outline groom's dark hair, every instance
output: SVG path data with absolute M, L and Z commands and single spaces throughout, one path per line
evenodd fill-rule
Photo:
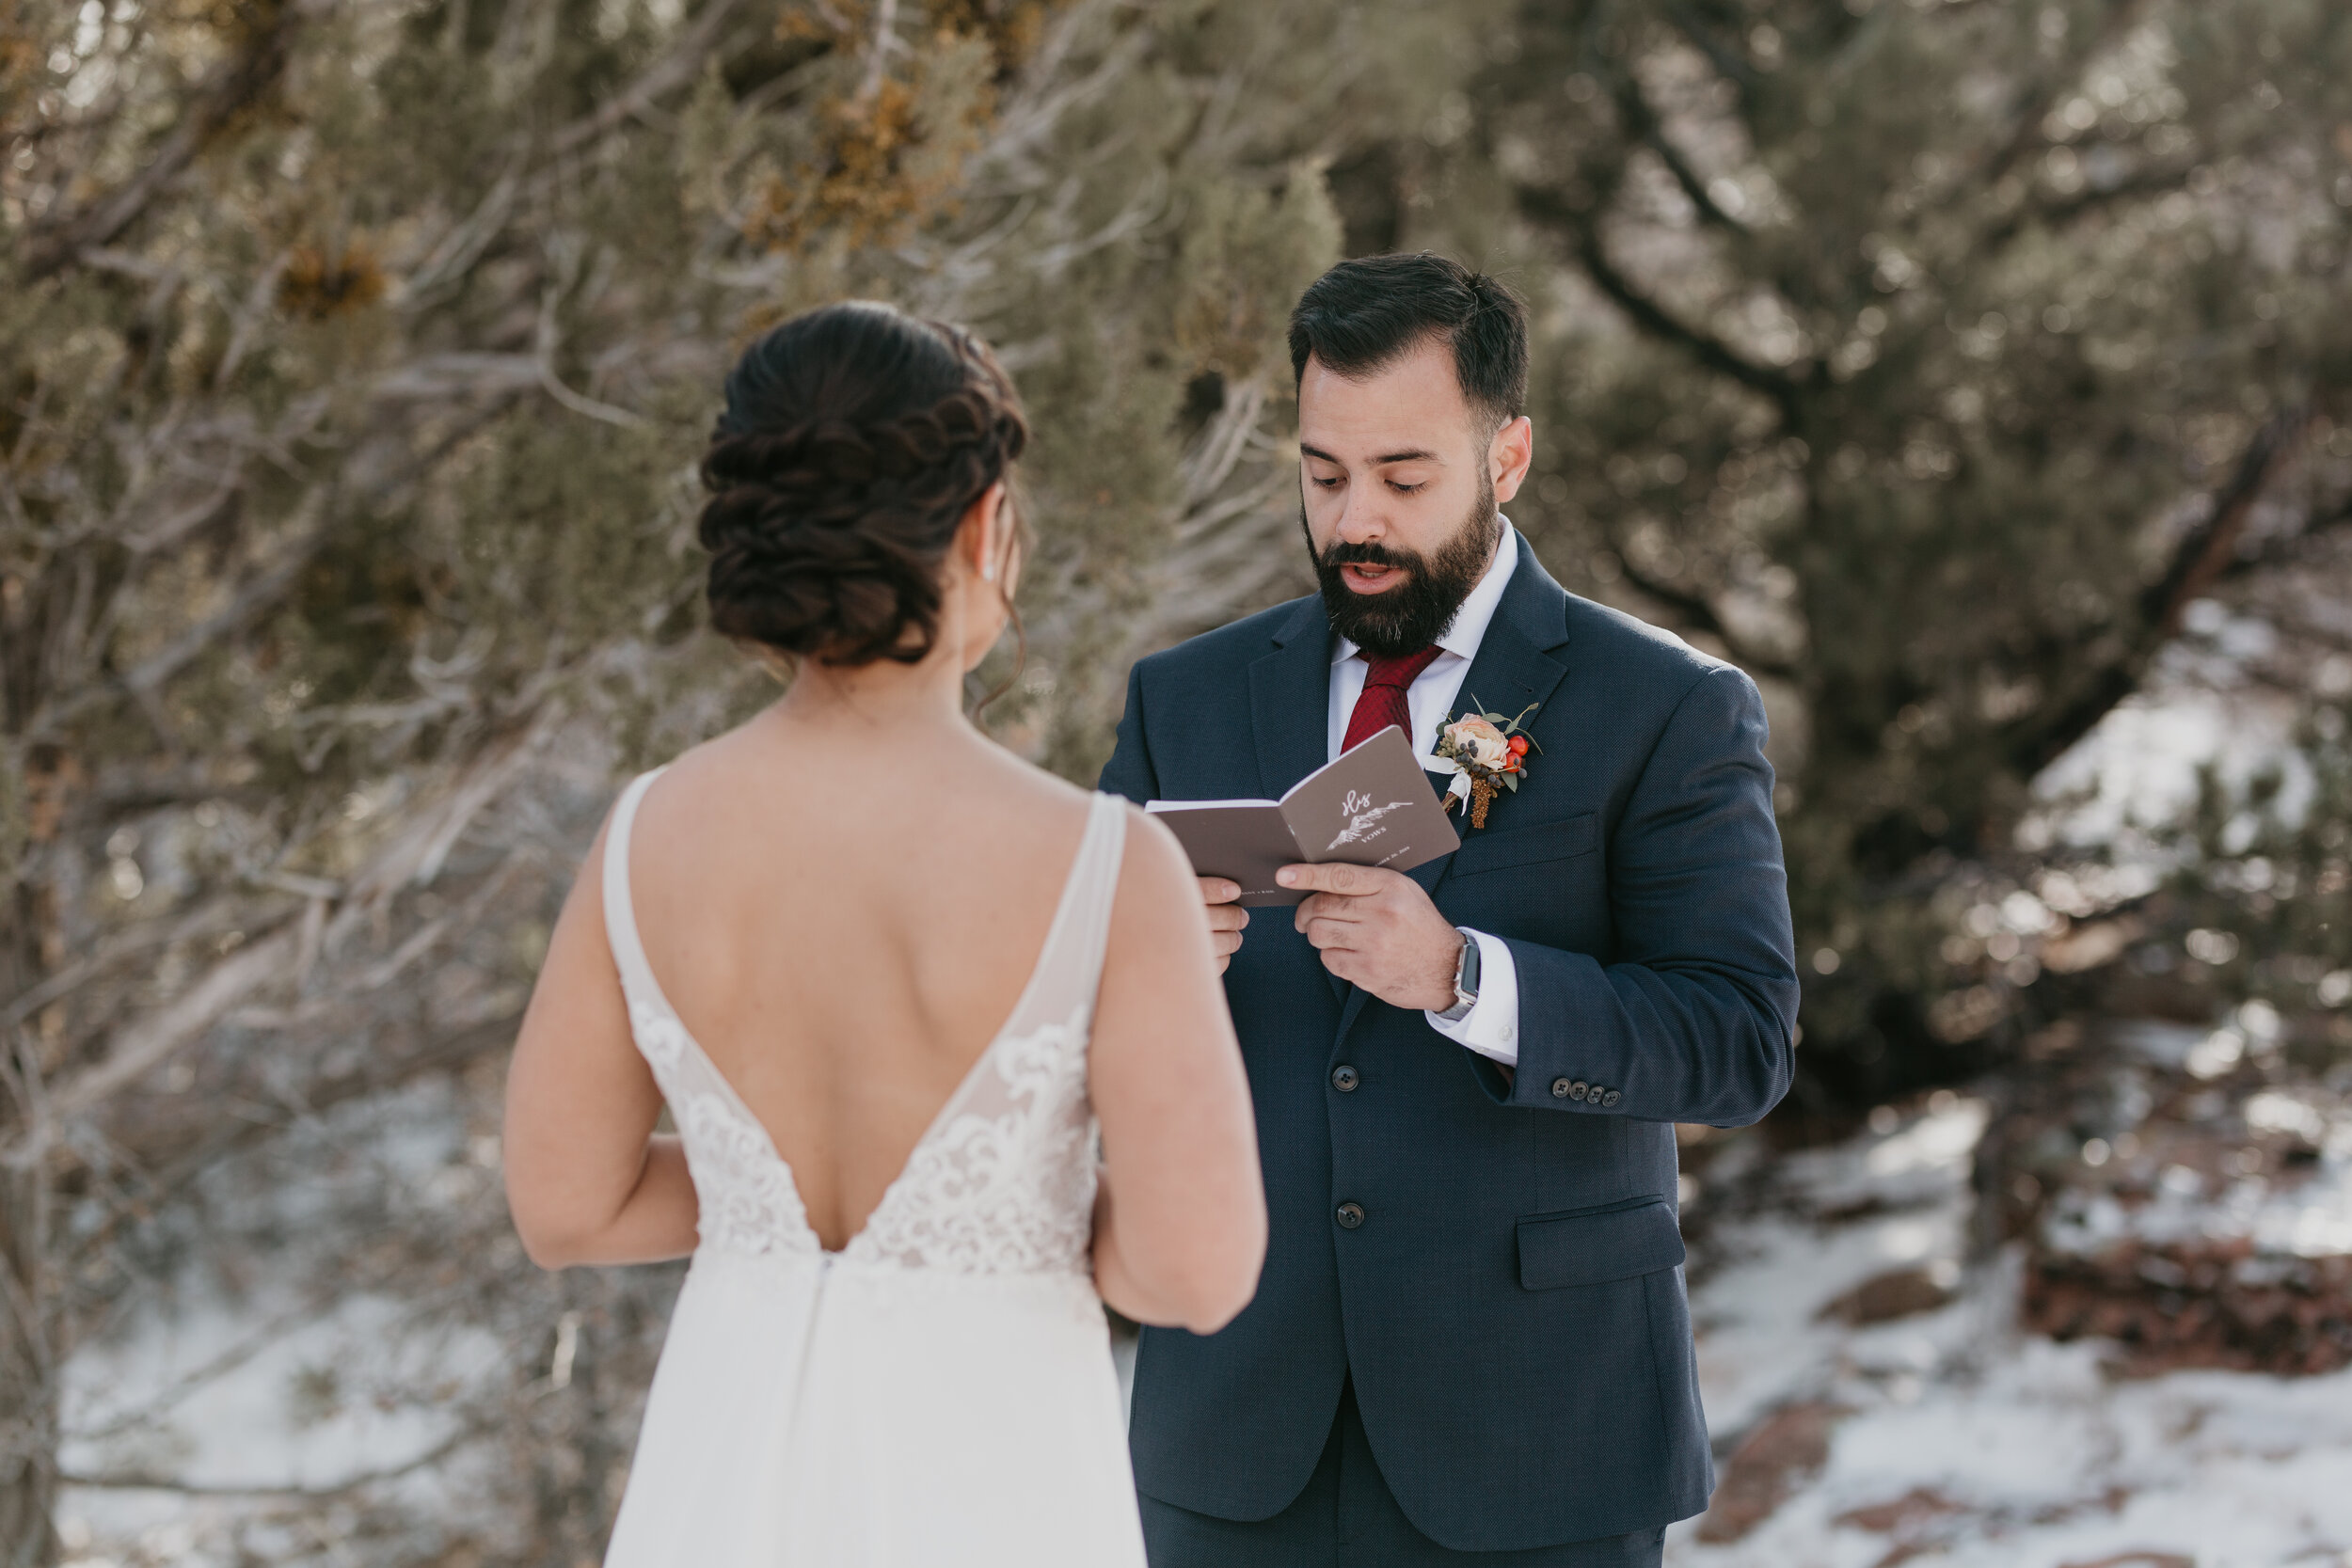
M 1311 356 L 1343 377 L 1371 376 L 1432 336 L 1444 339 L 1452 349 L 1457 379 L 1467 402 L 1492 430 L 1520 414 L 1525 401 L 1528 357 L 1525 307 L 1503 282 L 1431 252 L 1359 258 L 1334 266 L 1305 291 L 1289 319 L 1289 342 L 1296 388 Z

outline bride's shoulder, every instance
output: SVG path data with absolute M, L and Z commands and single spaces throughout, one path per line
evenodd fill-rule
M 1028 808 L 1051 812 L 1073 831 L 1100 799 L 1117 800 L 1126 829 L 1120 885 L 1167 882 L 1173 871 L 1189 884 L 1191 870 L 1174 835 L 1158 819 L 1135 803 L 1078 785 L 1007 751 L 1000 753 Z
M 1091 810 L 1098 799 L 1120 799 L 1073 784 L 1050 770 L 1007 752 L 1006 757 L 1013 765 L 1037 803 L 1076 817 Z M 1175 841 L 1157 819 L 1131 801 L 1118 800 L 1127 823 L 1131 842 L 1140 830 L 1164 835 L 1172 846 Z

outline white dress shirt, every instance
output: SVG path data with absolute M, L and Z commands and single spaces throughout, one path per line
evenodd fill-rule
M 1487 570 L 1462 603 L 1447 631 L 1437 641 L 1440 653 L 1410 685 L 1406 696 L 1411 723 L 1409 737 L 1419 754 L 1432 761 L 1439 726 L 1461 712 L 1469 697 L 1461 692 L 1465 678 L 1518 562 L 1520 546 L 1515 531 L 1504 517 L 1502 541 Z M 1519 997 L 1515 962 L 1506 944 L 1498 938 L 1471 930 L 1480 947 L 1481 976 L 1478 1000 L 1463 1019 L 1450 1022 L 1425 1012 L 1431 1026 L 1459 1044 L 1502 1064 L 1517 1066 Z M 1330 675 L 1327 756 L 1334 760 L 1340 754 L 1349 721 L 1369 672 L 1357 643 L 1343 637 L 1336 638 Z

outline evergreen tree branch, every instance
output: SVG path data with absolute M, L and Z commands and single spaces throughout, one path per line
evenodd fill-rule
M 1610 531 L 1611 544 L 1626 578 L 1641 593 L 1672 611 L 1686 626 L 1719 641 L 1736 662 L 1748 671 L 1791 681 L 1800 679 L 1800 673 L 1785 661 L 1764 655 L 1748 645 L 1728 626 L 1707 595 L 1686 589 L 1657 575 L 1639 564 L 1613 529 Z
M 2186 605 L 2203 594 L 2230 562 L 2252 512 L 2272 479 L 2291 459 L 2310 420 L 2311 409 L 2299 404 L 2279 410 L 2255 433 L 2227 484 L 2216 496 L 2206 520 L 2183 539 L 2166 574 L 2143 597 L 2143 609 L 2154 641 L 2167 641 L 2178 633 Z
M 2158 197 L 2183 187 L 2195 165 L 2182 165 L 2141 170 L 2109 187 L 2088 190 L 2059 201 L 2040 204 L 2022 202 L 1986 230 L 1978 244 L 1980 250 L 2005 246 L 2034 224 L 2058 229 L 2114 205 L 2142 198 Z
M 1682 152 L 1666 135 L 1661 121 L 1650 107 L 1637 80 L 1629 72 L 1617 72 L 1613 99 L 1635 140 L 1651 150 L 1661 162 L 1706 223 L 1744 241 L 1750 230 L 1722 208 Z
M 2337 529 L 2352 526 L 2352 495 L 2344 499 L 2332 511 L 2312 515 L 2299 529 L 2268 538 L 2256 552 L 2235 554 L 2219 575 L 2219 580 L 2236 580 L 2288 562 L 2293 552 Z
M 2291 458 L 2312 417 L 2308 407 L 2297 405 L 2276 412 L 2253 436 L 2228 482 L 2216 495 L 2205 520 L 2188 532 L 2176 548 L 2166 572 L 2140 595 L 2140 629 L 2121 657 L 2094 674 L 2076 698 L 2026 721 L 2002 740 L 2002 750 L 2021 777 L 2032 778 L 2088 734 L 2107 713 L 2137 691 L 2152 659 L 2179 631 L 2186 606 L 2206 592 L 2230 565 L 2249 517 L 2268 485 Z
M 1519 209 L 1534 221 L 1565 235 L 1582 269 L 1599 290 L 1648 335 L 1679 348 L 1703 366 L 1756 391 L 1774 404 L 1788 425 L 1799 423 L 1804 389 L 1799 380 L 1781 370 L 1752 361 L 1715 337 L 1685 322 L 1633 287 L 1607 255 L 1597 222 L 1591 213 L 1576 211 L 1555 192 L 1542 187 L 1519 186 L 1517 193 Z
M 1663 11 L 1677 33 L 1705 56 L 1719 74 L 1734 85 L 1743 102 L 1759 79 L 1754 65 L 1741 54 L 1723 44 L 1689 0 L 1668 0 Z
M 308 18 L 303 5 L 279 4 L 270 24 L 204 78 L 174 119 L 174 129 L 136 175 L 116 190 L 54 220 L 44 222 L 27 242 L 21 277 L 26 281 L 38 281 L 76 264 L 87 250 L 108 244 L 128 229 L 228 124 L 269 92 L 284 73 L 296 35 Z
M 2042 146 L 2042 124 L 2066 95 L 2074 89 L 2088 63 L 2129 27 L 2146 8 L 2147 0 L 2107 0 L 2106 10 L 2083 47 L 2070 54 L 2062 65 L 2022 93 L 2011 135 L 1987 163 L 1979 182 L 1988 190 L 2010 174 L 2026 156 Z

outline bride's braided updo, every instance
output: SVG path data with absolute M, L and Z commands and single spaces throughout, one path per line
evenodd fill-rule
M 1015 389 L 987 345 L 961 328 L 908 315 L 889 306 L 853 301 L 807 311 L 769 331 L 748 348 L 726 381 L 724 407 L 700 469 L 710 497 L 700 517 L 698 539 L 711 556 L 707 591 L 714 629 L 793 655 L 848 667 L 885 658 L 914 664 L 930 655 L 938 635 L 942 568 L 964 512 L 1013 468 L 1029 435 Z

